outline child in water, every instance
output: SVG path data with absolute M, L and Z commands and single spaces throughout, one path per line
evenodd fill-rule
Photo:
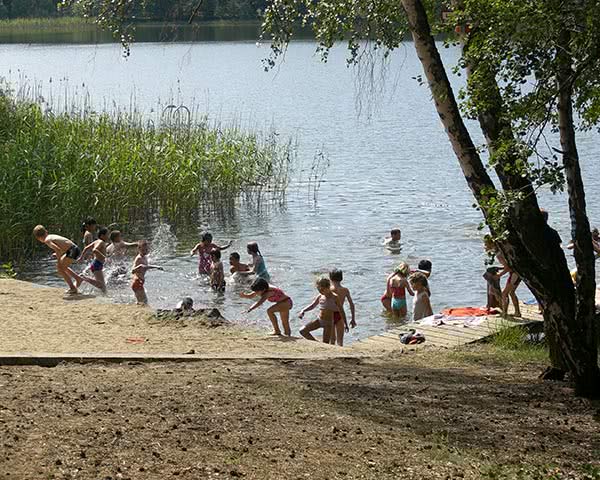
M 85 247 L 81 254 L 80 259 L 85 258 L 87 252 L 91 251 L 93 259 L 89 267 L 95 278 L 94 279 L 87 277 L 81 276 L 81 280 L 90 284 L 102 291 L 102 293 L 106 293 L 106 283 L 103 271 L 107 256 L 107 251 L 108 229 L 103 227 L 98 230 L 98 239 Z M 78 288 L 81 281 L 77 283 Z
M 149 252 L 148 244 L 146 240 L 140 240 L 138 243 L 138 254 L 135 258 L 132 271 L 133 275 L 132 278 L 131 287 L 134 293 L 137 303 L 144 305 L 148 303 L 148 300 L 145 289 L 145 275 L 147 271 L 153 269 L 164 270 L 162 267 L 148 264 L 148 260 L 147 256 Z
M 249 275 L 254 274 L 257 278 L 261 278 L 269 282 L 270 280 L 270 276 L 266 268 L 264 258 L 261 253 L 258 244 L 255 242 L 251 242 L 247 244 L 247 252 L 251 255 L 252 259 L 252 266 L 250 270 L 246 271 L 239 271 L 240 274 L 245 275 Z
M 89 245 L 95 240 L 94 235 L 96 231 L 97 227 L 97 221 L 92 217 L 87 217 L 85 221 L 81 224 L 81 231 L 83 235 L 83 245 L 84 249 Z M 88 254 L 82 257 L 86 261 L 90 255 Z
M 323 327 L 323 342 L 329 344 L 331 339 L 333 328 L 334 315 L 337 311 L 341 316 L 344 325 L 347 321 L 342 302 L 338 296 L 331 289 L 331 283 L 329 279 L 323 277 L 317 280 L 316 285 L 319 295 L 317 295 L 311 304 L 301 310 L 298 317 L 302 319 L 307 311 L 310 311 L 319 306 L 320 310 L 318 319 L 308 323 L 300 330 L 300 334 L 305 338 L 312 341 L 316 341 L 311 332 Z
M 401 250 L 401 229 L 395 228 L 390 231 L 390 237 L 385 239 L 383 244 L 388 250 L 393 251 L 397 251 Z
M 214 250 L 210 253 L 211 259 L 211 267 L 210 272 L 211 288 L 216 292 L 221 293 L 225 292 L 226 283 L 225 281 L 223 264 L 221 260 L 221 250 Z
M 46 245 L 53 250 L 53 254 L 57 259 L 57 271 L 67 284 L 69 288 L 66 293 L 71 294 L 77 294 L 78 292 L 75 282 L 81 282 L 80 276 L 73 271 L 70 267 L 72 263 L 78 259 L 80 255 L 80 249 L 74 242 L 64 237 L 54 234 L 49 234 L 43 225 L 37 225 L 33 230 L 33 234 L 37 241 Z
M 396 317 L 405 317 L 407 314 L 407 307 L 406 294 L 407 290 L 411 296 L 415 296 L 409 284 L 408 277 L 410 270 L 409 265 L 403 262 L 394 271 L 395 275 L 388 281 L 387 290 L 387 297 L 391 299 L 391 308 L 392 314 Z
M 107 248 L 107 255 L 116 259 L 120 259 L 124 257 L 127 252 L 127 249 L 131 247 L 137 247 L 138 243 L 136 242 L 127 242 L 123 240 L 121 232 L 117 230 L 113 230 L 110 234 L 110 244 Z
M 238 272 L 247 272 L 251 270 L 247 264 L 241 263 L 240 259 L 241 259 L 239 252 L 232 252 L 229 257 L 230 268 L 230 272 L 232 275 Z
M 198 252 L 199 258 L 198 270 L 200 275 L 210 274 L 211 262 L 210 252 L 214 250 L 224 250 L 230 247 L 233 241 L 229 241 L 227 245 L 220 246 L 213 243 L 213 238 L 212 234 L 208 232 L 204 232 L 201 237 L 201 242 L 199 243 L 191 250 L 190 255 L 193 256 Z
M 291 336 L 291 331 L 289 323 L 289 313 L 293 305 L 292 299 L 284 292 L 280 288 L 270 285 L 264 278 L 256 278 L 250 287 L 252 293 L 241 293 L 240 296 L 248 299 L 260 297 L 246 312 L 248 313 L 258 308 L 267 301 L 275 304 L 268 308 L 267 313 L 273 327 L 273 331 L 271 335 L 276 336 L 280 336 L 281 332 L 276 314 L 279 313 L 285 336 Z
M 423 273 L 418 272 L 411 275 L 408 280 L 411 287 L 415 294 L 415 298 L 413 302 L 413 322 L 429 316 L 433 315 L 432 306 L 431 308 L 429 290 L 427 278 Z
M 343 271 L 335 269 L 328 274 L 331 282 L 331 291 L 340 298 L 342 306 L 343 306 L 347 298 L 351 313 L 351 320 L 350 325 L 352 328 L 356 328 L 355 313 L 355 306 L 348 288 L 344 287 L 341 283 L 343 280 Z M 335 312 L 333 318 L 334 323 L 331 336 L 330 343 L 335 344 L 339 346 L 343 346 L 344 333 L 349 331 L 348 325 L 346 321 L 342 322 L 342 317 L 340 312 Z

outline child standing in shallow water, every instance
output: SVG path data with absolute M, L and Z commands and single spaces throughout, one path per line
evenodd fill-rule
M 413 273 L 409 278 L 409 282 L 412 289 L 415 293 L 415 298 L 413 302 L 413 322 L 429 316 L 433 315 L 432 306 L 431 308 L 429 290 L 427 278 L 422 272 Z
M 210 274 L 211 262 L 210 252 L 214 250 L 224 250 L 230 247 L 233 241 L 229 241 L 227 245 L 220 246 L 213 243 L 213 237 L 211 233 L 206 232 L 201 235 L 201 242 L 199 243 L 191 250 L 190 255 L 192 256 L 198 253 L 199 257 L 198 271 L 200 275 Z
M 387 289 L 387 297 L 391 299 L 391 310 L 393 315 L 397 317 L 403 317 L 407 315 L 407 309 L 406 292 L 408 292 L 412 297 L 415 293 L 412 291 L 408 281 L 408 276 L 410 272 L 410 268 L 409 265 L 403 262 L 395 269 L 394 274 L 388 282 Z
M 310 305 L 300 311 L 299 318 L 303 318 L 305 313 L 319 306 L 320 310 L 318 319 L 308 323 L 300 331 L 301 335 L 309 340 L 316 341 L 311 332 L 323 327 L 323 342 L 329 344 L 331 339 L 334 315 L 338 311 L 340 314 L 344 323 L 346 323 L 346 317 L 341 300 L 331 289 L 331 281 L 327 278 L 321 278 L 315 283 L 319 294 Z
M 91 250 L 93 258 L 89 268 L 94 276 L 94 279 L 82 276 L 80 279 L 92 285 L 102 291 L 102 293 L 106 293 L 106 283 L 103 271 L 107 256 L 107 251 L 108 229 L 104 228 L 100 228 L 98 232 L 98 239 L 85 247 L 81 255 L 80 259 L 85 258 L 87 252 Z M 78 281 L 77 286 L 79 287 L 80 283 Z
M 131 286 L 138 304 L 147 304 L 148 300 L 145 289 L 145 275 L 148 270 L 153 269 L 163 270 L 163 267 L 148 264 L 148 260 L 147 256 L 149 252 L 148 242 L 144 240 L 140 240 L 138 243 L 138 254 L 135 258 L 133 265 L 132 273 L 133 273 Z
M 215 292 L 224 293 L 226 285 L 224 274 L 223 264 L 221 260 L 221 250 L 214 250 L 210 253 L 212 262 L 211 265 L 210 277 L 211 283 L 211 287 Z
M 280 330 L 276 314 L 280 314 L 283 329 L 286 336 L 291 336 L 291 331 L 289 323 L 289 313 L 293 305 L 292 299 L 279 288 L 271 285 L 265 280 L 261 278 L 256 278 L 250 287 L 252 293 L 240 293 L 241 298 L 251 298 L 260 297 L 260 299 L 251 306 L 247 311 L 248 313 L 259 307 L 267 301 L 274 303 L 267 311 L 268 316 L 273 326 L 273 331 L 272 335 L 277 336 L 282 335 Z
M 87 217 L 85 221 L 82 224 L 81 229 L 83 236 L 83 245 L 84 249 L 94 242 L 94 234 L 97 228 L 97 221 L 91 217 Z M 83 255 L 83 259 L 86 260 L 90 257 L 89 253 L 88 255 Z
M 247 275 L 254 274 L 257 278 L 261 278 L 268 282 L 270 281 L 270 276 L 267 270 L 265 262 L 261 252 L 257 243 L 256 242 L 252 242 L 247 244 L 247 252 L 251 255 L 252 259 L 252 268 L 248 271 L 239 271 L 239 273 L 243 275 Z
M 351 328 L 356 328 L 355 313 L 355 306 L 348 288 L 344 287 L 341 283 L 343 280 L 343 271 L 335 269 L 330 272 L 329 276 L 331 283 L 331 291 L 339 297 L 342 305 L 342 308 L 347 298 L 351 313 L 351 320 L 350 324 Z M 335 312 L 333 316 L 333 327 L 330 342 L 332 344 L 337 344 L 339 346 L 343 346 L 344 333 L 349 331 L 348 325 L 346 321 L 342 322 L 342 317 L 340 312 Z

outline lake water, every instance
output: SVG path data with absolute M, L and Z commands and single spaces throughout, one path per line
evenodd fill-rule
M 428 258 L 434 263 L 431 284 L 433 309 L 462 305 L 481 305 L 485 303 L 484 261 L 478 212 L 472 208 L 473 201 L 430 99 L 430 92 L 411 78 L 422 73 L 411 43 L 404 43 L 393 56 L 386 77 L 375 90 L 363 83 L 357 96 L 357 72 L 346 67 L 344 49 L 335 49 L 325 65 L 315 56 L 313 41 L 297 41 L 290 46 L 283 64 L 273 72 L 264 73 L 260 62 L 268 53 L 268 45 L 259 45 L 251 38 L 219 41 L 135 43 L 130 58 L 122 58 L 120 47 L 114 44 L 0 44 L 1 74 L 15 83 L 39 82 L 44 93 L 58 98 L 66 91 L 87 90 L 94 105 L 116 105 L 127 109 L 133 100 L 140 110 L 150 115 L 159 100 L 178 99 L 178 103 L 191 104 L 223 122 L 234 122 L 254 128 L 275 128 L 284 139 L 292 135 L 299 142 L 299 160 L 285 207 L 257 211 L 242 205 L 230 216 L 205 215 L 197 232 L 183 231 L 164 225 L 146 233 L 154 242 L 154 262 L 165 265 L 166 272 L 149 272 L 146 286 L 153 307 L 173 307 L 182 296 L 192 296 L 198 304 L 218 305 L 229 319 L 243 323 L 269 325 L 264 309 L 247 316 L 240 313 L 250 303 L 238 298 L 235 288 L 218 298 L 196 275 L 196 261 L 187 255 L 202 228 L 210 228 L 217 242 L 233 239 L 232 251 L 239 251 L 245 257 L 245 243 L 258 241 L 275 283 L 291 295 L 297 308 L 309 303 L 315 294 L 314 277 L 334 267 L 342 268 L 356 303 L 358 325 L 353 338 L 380 332 L 391 324 L 382 313 L 379 298 L 385 286 L 385 277 L 400 260 L 415 266 L 419 259 Z M 578 136 L 592 225 L 600 223 L 600 207 L 597 194 L 600 178 L 596 156 L 600 145 L 597 132 Z M 541 193 L 541 205 L 550 211 L 550 223 L 567 243 L 570 229 L 566 196 Z M 307 187 L 308 170 L 316 153 L 323 151 L 329 163 L 316 202 Z M 49 262 L 35 262 L 22 275 L 45 284 L 60 284 Z M 381 247 L 382 240 L 395 225 L 402 229 L 403 247 L 401 254 L 390 254 Z M 110 295 L 116 302 L 132 301 L 127 283 L 111 287 Z M 443 56 L 450 67 L 459 55 L 456 49 L 443 49 Z M 478 142 L 483 142 L 475 124 L 469 125 Z M 532 298 L 524 286 L 519 288 L 521 298 Z M 296 332 L 301 323 L 295 318 L 292 326 Z M 134 239 L 134 233 L 125 232 L 126 239 Z M 104 224 L 115 219 L 97 219 Z

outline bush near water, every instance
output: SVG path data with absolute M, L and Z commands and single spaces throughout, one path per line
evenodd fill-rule
M 36 223 L 45 224 L 51 231 L 72 237 L 79 236 L 79 224 L 88 215 L 94 215 L 100 222 L 125 224 L 148 217 L 148 213 L 173 221 L 193 215 L 203 200 L 231 201 L 244 193 L 260 195 L 266 191 L 284 192 L 287 185 L 288 171 L 295 151 L 291 142 L 279 144 L 275 133 L 263 136 L 232 127 L 209 126 L 206 122 L 178 125 L 144 123 L 139 116 L 128 114 L 54 114 L 46 112 L 36 103 L 18 100 L 0 92 L 0 259 L 17 260 L 30 253 L 35 245 L 31 232 Z

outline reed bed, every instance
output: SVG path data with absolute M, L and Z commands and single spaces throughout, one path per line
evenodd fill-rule
M 98 29 L 92 20 L 82 17 L 66 17 L 17 18 L 13 19 L 0 19 L 0 32 L 21 31 L 68 31 L 81 28 L 90 29 Z
M 77 236 L 82 219 L 91 214 L 103 223 L 127 224 L 147 218 L 159 218 L 177 224 L 193 219 L 196 212 L 207 205 L 230 205 L 241 197 L 258 200 L 268 194 L 281 200 L 285 194 L 291 167 L 295 157 L 295 145 L 291 142 L 279 143 L 276 133 L 260 134 L 246 131 L 234 126 L 229 128 L 204 122 L 144 122 L 140 116 L 126 114 L 66 113 L 54 114 L 32 101 L 17 100 L 6 92 L 0 95 L 0 260 L 20 260 L 34 248 L 30 229 L 40 222 L 53 230 L 72 237 Z

